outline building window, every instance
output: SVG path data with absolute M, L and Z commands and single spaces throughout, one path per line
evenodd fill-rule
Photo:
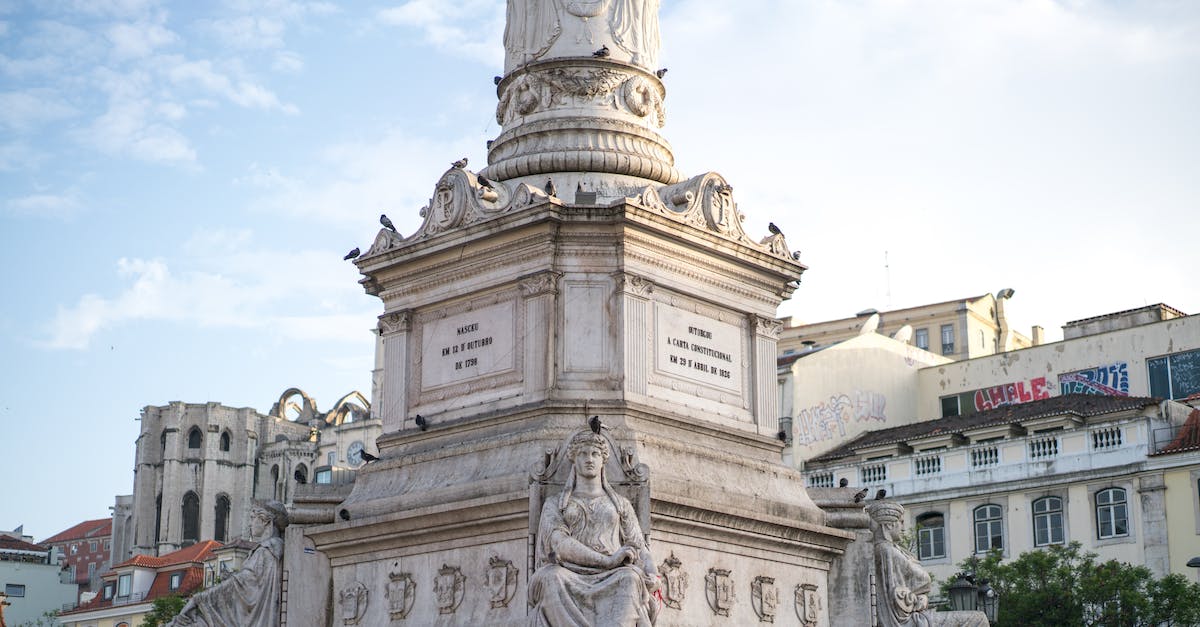
M 104 543 L 104 549 L 106 552 L 111 550 L 111 541 L 109 540 L 105 540 Z
M 915 330 L 915 346 L 920 349 L 927 350 L 929 349 L 929 333 L 927 328 L 920 328 Z
M 25 597 L 25 585 L 21 584 L 5 584 L 5 594 L 9 597 Z
M 155 528 L 154 536 L 156 543 L 161 542 L 161 532 L 162 510 L 162 496 L 160 492 L 156 499 Z
M 183 534 L 182 539 L 185 544 L 196 543 L 199 539 L 199 497 L 193 492 L 190 491 L 184 495 L 182 503 Z
M 1002 510 L 999 505 L 989 504 L 977 507 L 974 511 L 975 549 L 976 553 L 984 553 L 994 549 L 1003 549 Z
M 321 468 L 316 470 L 314 479 L 317 484 L 332 484 L 332 470 L 329 468 Z
M 922 560 L 936 559 L 946 557 L 945 538 L 945 527 L 943 514 L 937 513 L 928 513 L 918 517 L 916 522 L 918 537 L 918 557 Z
M 1120 488 L 1109 488 L 1096 493 L 1096 506 L 1097 530 L 1099 539 L 1105 539 L 1126 536 L 1128 535 L 1128 515 L 1126 495 L 1125 490 Z
M 98 542 L 94 540 L 90 541 L 89 542 L 89 551 L 92 552 L 96 552 L 98 549 Z
M 955 396 L 941 397 L 941 411 L 942 417 L 950 417 L 960 415 L 959 397 L 956 394 Z
M 1172 399 L 1181 399 L 1200 391 L 1200 349 L 1147 360 L 1151 396 Z
M 942 351 L 943 355 L 953 354 L 955 351 L 954 325 L 941 325 L 941 335 Z
M 200 448 L 200 446 L 204 441 L 204 435 L 200 433 L 200 427 L 192 427 L 192 431 L 188 431 L 188 448 Z
M 112 584 L 104 585 L 103 592 L 103 597 L 105 600 L 109 600 L 113 597 L 114 587 Z
M 221 542 L 226 542 L 228 533 L 228 525 L 230 513 L 230 500 L 228 496 L 222 494 L 217 497 L 215 507 L 214 528 L 214 540 Z
M 1061 497 L 1044 497 L 1033 502 L 1033 519 L 1035 535 L 1035 546 L 1044 546 L 1052 544 L 1060 544 L 1064 542 L 1063 508 Z
M 96 563 L 93 562 L 88 564 L 88 578 L 89 582 L 94 578 L 96 570 Z
M 72 543 L 70 546 L 70 554 L 75 556 L 78 552 L 78 548 L 79 548 L 77 543 Z
M 220 450 L 224 452 L 230 451 L 231 439 L 229 433 L 226 431 L 221 434 L 220 439 Z
M 118 584 L 117 597 L 127 597 L 130 595 L 131 579 L 131 574 L 121 574 L 118 579 Z
M 178 590 L 181 584 L 182 580 L 182 572 L 176 572 L 171 574 L 169 584 L 169 588 L 171 591 Z

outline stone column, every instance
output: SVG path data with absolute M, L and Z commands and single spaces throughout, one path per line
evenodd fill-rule
M 1166 489 L 1163 473 L 1139 477 L 1139 492 L 1143 525 L 1142 533 L 1146 567 L 1157 577 L 1162 577 L 1169 573 L 1168 538 L 1166 515 L 1165 494 Z
M 779 417 L 777 383 L 777 343 L 782 324 L 778 319 L 759 316 L 754 316 L 753 370 L 754 410 L 755 420 L 761 435 L 776 435 L 779 429 Z
M 614 273 L 615 289 L 622 329 L 622 350 L 624 385 L 626 393 L 642 395 L 647 394 L 648 378 L 648 366 L 650 359 L 650 346 L 652 306 L 650 296 L 653 290 L 653 283 L 640 276 L 622 272 Z
M 544 271 L 521 277 L 519 284 L 524 300 L 524 392 L 528 399 L 543 398 L 553 385 L 552 376 L 553 340 L 556 330 L 555 298 L 558 293 L 558 283 L 561 273 Z
M 385 378 L 379 393 L 378 405 L 372 406 L 372 413 L 382 420 L 383 432 L 389 433 L 401 430 L 407 418 L 407 386 L 409 379 L 407 367 L 409 333 L 411 329 L 411 311 L 404 310 L 382 314 L 379 318 L 378 331 L 383 344 Z

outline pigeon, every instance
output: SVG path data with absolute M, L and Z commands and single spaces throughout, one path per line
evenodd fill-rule
M 498 85 L 502 81 L 502 77 L 500 76 L 494 76 L 493 79 L 494 85 Z
M 463 158 L 452 163 L 452 167 L 462 169 L 466 167 L 469 161 L 467 157 L 463 157 Z
M 347 509 L 340 509 L 339 514 L 340 518 L 345 521 L 349 521 L 351 517 Z
M 768 223 L 768 229 L 772 234 L 777 235 L 782 235 L 782 233 L 778 226 L 773 223 Z
M 390 219 L 385 214 L 381 214 L 380 219 L 380 223 L 386 228 L 391 231 L 396 232 L 396 228 Z
M 493 187 L 492 183 L 482 175 L 477 175 L 477 180 L 480 186 L 485 188 L 492 189 Z
M 599 58 L 607 58 L 610 54 L 610 49 L 605 45 L 599 49 L 594 52 L 592 56 Z
M 495 142 L 495 140 L 487 140 L 486 143 L 486 147 L 489 151 L 490 150 Z
M 598 416 L 594 416 L 589 419 L 588 424 L 593 433 L 600 434 L 603 426 Z
M 350 260 L 355 259 L 360 256 L 361 252 L 360 253 L 360 248 L 356 247 L 344 256 L 343 260 Z
M 788 433 L 784 430 L 780 430 L 777 435 L 778 439 L 782 442 L 786 442 L 788 438 L 787 439 Z
M 552 179 L 548 179 L 546 184 L 544 190 L 548 196 L 552 197 L 556 197 L 557 191 Z
M 847 478 L 841 478 L 839 482 L 839 487 L 848 487 L 849 481 Z
M 796 251 L 792 253 L 792 258 L 795 262 L 800 260 L 801 253 L 798 251 Z
M 859 503 L 863 501 L 866 497 L 869 491 L 865 488 L 857 492 L 854 496 L 854 502 Z
M 378 460 L 380 458 L 371 454 L 364 450 L 360 452 L 362 460 L 366 463 L 370 463 Z
M 428 426 L 428 422 L 422 415 L 418 414 L 415 417 L 414 421 L 421 431 L 425 431 Z
M 667 67 L 656 70 L 655 74 L 659 79 L 663 78 L 668 71 Z
M 879 489 L 876 493 L 875 500 L 883 500 L 886 496 L 887 493 L 886 489 Z

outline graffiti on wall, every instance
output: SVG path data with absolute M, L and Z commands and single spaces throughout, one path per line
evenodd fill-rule
M 800 411 L 796 419 L 796 444 L 809 444 L 846 436 L 848 425 L 853 422 L 886 421 L 886 397 L 880 393 L 859 390 L 849 394 L 834 395 L 827 401 Z
M 975 411 L 980 411 L 1038 400 L 1050 398 L 1051 394 L 1051 384 L 1042 376 L 1025 381 L 1019 381 L 977 390 L 972 393 L 968 393 L 971 397 Z
M 1129 396 L 1128 362 L 1117 362 L 1112 364 L 1064 374 L 1058 376 L 1061 394 L 1084 394 L 1118 396 Z

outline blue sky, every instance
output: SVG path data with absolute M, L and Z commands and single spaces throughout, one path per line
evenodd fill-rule
M 485 140 L 495 138 L 493 75 L 500 73 L 504 2 L 492 0 L 337 3 L 236 0 L 203 3 L 142 0 L 0 0 L 0 392 L 4 448 L 0 529 L 24 525 L 39 541 L 82 520 L 106 516 L 116 494 L 130 493 L 139 408 L 179 400 L 268 409 L 284 389 L 296 385 L 314 396 L 323 410 L 349 390 L 369 391 L 377 301 L 363 293 L 344 252 L 371 243 L 381 211 L 410 234 L 439 174 L 461 155 L 483 165 Z M 781 314 L 813 321 L 1015 288 L 1010 314 L 1021 331 L 1041 323 L 1054 338 L 1065 321 L 1158 302 L 1199 314 L 1200 120 L 1200 4 L 1174 1 L 924 0 L 794 1 L 663 0 L 662 18 L 668 113 L 666 135 L 685 174 L 719 171 L 732 183 L 749 231 L 765 234 L 767 221 L 778 223 L 811 270 Z

